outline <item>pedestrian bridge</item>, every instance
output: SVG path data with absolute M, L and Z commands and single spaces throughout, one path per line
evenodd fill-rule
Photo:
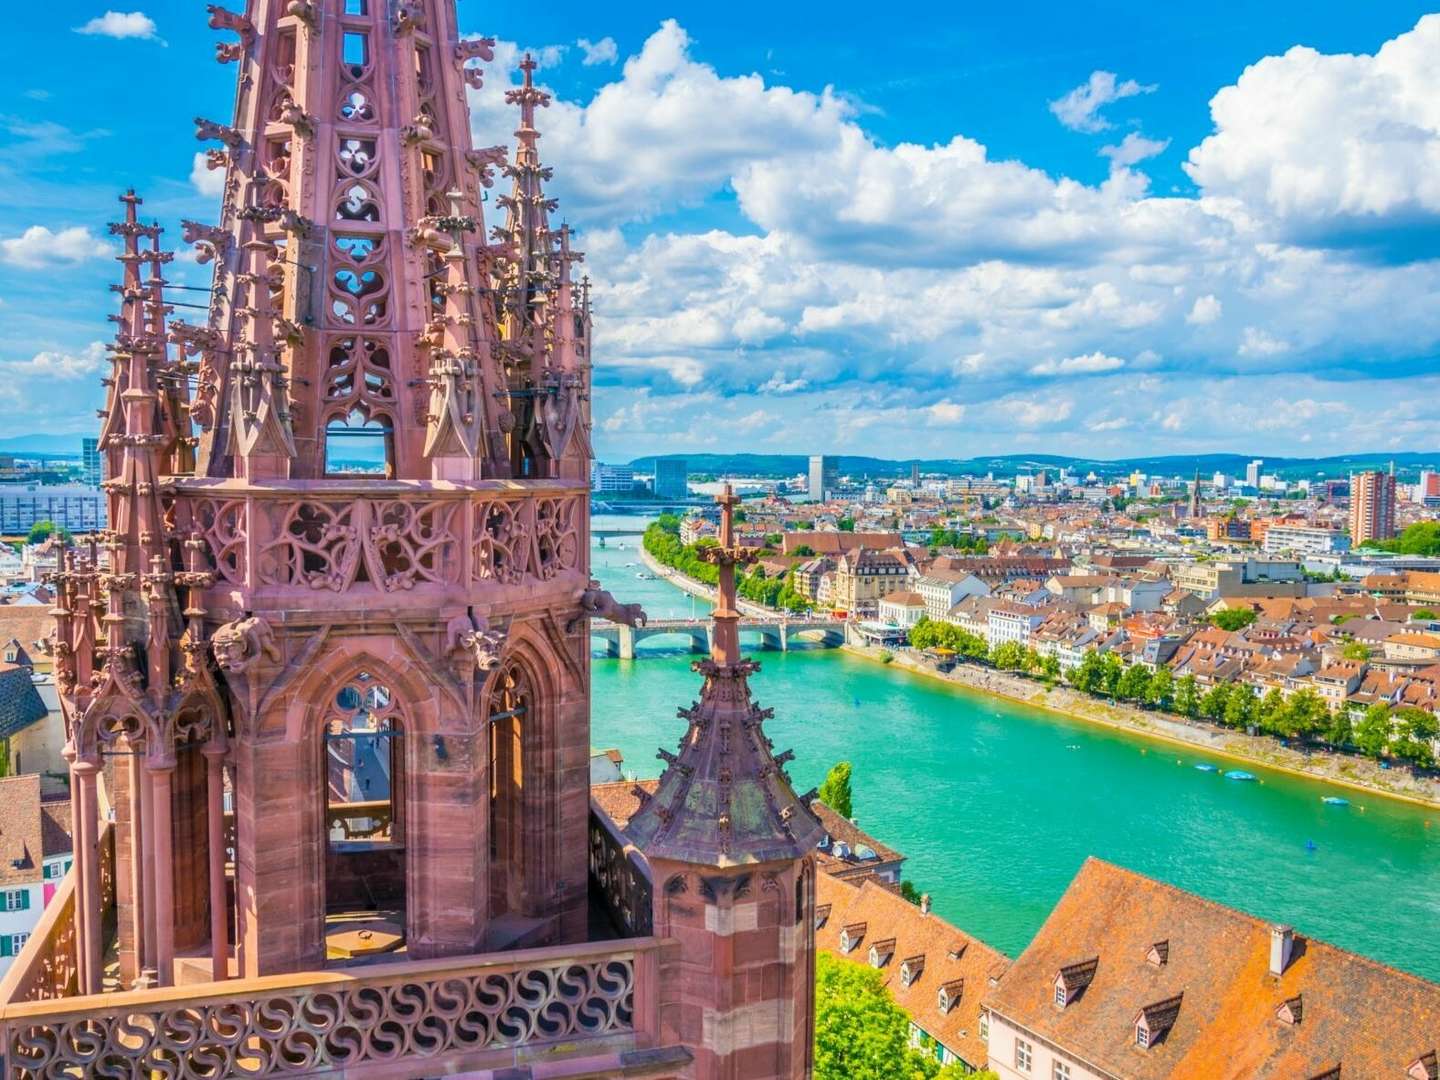
M 802 617 L 743 617 L 739 622 L 742 644 L 758 645 L 761 650 L 788 651 L 792 640 L 832 647 L 844 644 L 846 625 L 842 619 Z M 688 639 L 690 650 L 705 653 L 710 649 L 711 621 L 707 618 L 684 619 L 654 620 L 644 626 L 633 627 L 604 620 L 592 620 L 590 628 L 591 639 L 604 641 L 607 655 L 634 660 L 638 642 L 666 636 Z

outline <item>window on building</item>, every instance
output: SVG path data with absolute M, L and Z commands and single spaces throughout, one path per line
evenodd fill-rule
M 1057 1060 L 1053 1063 L 1052 1080 L 1071 1080 L 1072 1075 L 1070 1066 L 1068 1063 Z
M 23 889 L 17 889 L 5 890 L 2 895 L 4 900 L 0 900 L 0 905 L 6 911 L 16 911 L 29 909 L 29 890 Z
M 1150 1041 L 1150 1034 L 1147 1028 L 1142 1025 L 1137 1025 L 1135 1040 L 1137 1046 L 1143 1048 L 1148 1048 Z
M 1031 1071 L 1033 1058 L 1033 1045 L 1017 1037 L 1015 1044 L 1015 1069 L 1027 1073 Z
M 1054 989 L 1054 1003 L 1057 1007 L 1064 1008 L 1067 1003 L 1067 994 L 1065 986 L 1057 980 Z
M 19 954 L 30 935 L 25 932 L 0 935 L 0 957 L 12 957 Z
M 988 1013 L 982 1012 L 979 1017 L 978 1025 L 981 1038 L 988 1039 L 989 1029 Z

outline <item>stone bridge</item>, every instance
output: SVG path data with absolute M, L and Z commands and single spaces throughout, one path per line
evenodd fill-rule
M 668 635 L 688 639 L 691 651 L 706 652 L 710 647 L 711 624 L 709 618 L 654 620 L 642 627 L 633 627 L 604 620 L 591 620 L 590 638 L 605 641 L 607 655 L 627 659 L 636 658 L 636 645 L 641 641 Z M 845 642 L 845 621 L 837 619 L 801 616 L 797 617 L 745 617 L 738 622 L 743 642 L 748 634 L 752 642 L 757 636 L 760 649 L 787 651 L 792 639 L 802 635 L 809 641 L 833 648 Z

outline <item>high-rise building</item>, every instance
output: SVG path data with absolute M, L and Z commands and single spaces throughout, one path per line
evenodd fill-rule
M 627 494 L 635 489 L 634 469 L 628 465 L 610 464 L 595 462 L 591 469 L 591 489 L 598 494 Z
M 1350 482 L 1350 533 L 1352 546 L 1357 547 L 1369 540 L 1389 539 L 1395 535 L 1395 479 L 1393 474 L 1375 471 L 1352 474 Z
M 823 502 L 829 499 L 837 487 L 838 471 L 838 463 L 835 457 L 823 455 L 812 455 L 809 460 L 808 495 L 809 500 L 815 502 Z
M 225 193 L 215 226 L 186 221 L 185 234 L 214 265 L 216 303 L 204 326 L 169 321 L 160 226 L 145 223 L 133 191 L 123 198 L 120 310 L 97 446 L 112 478 L 103 546 L 64 553 L 54 580 L 54 684 L 64 712 L 75 863 L 45 924 L 23 946 L 2 986 L 6 1074 L 332 1076 L 535 1075 L 801 1080 L 812 1072 L 816 844 L 824 832 L 795 793 L 746 682 L 759 666 L 740 656 L 734 567 L 756 557 L 734 537 L 733 495 L 723 501 L 713 647 L 689 734 L 629 837 L 590 800 L 590 618 L 635 624 L 644 614 L 596 587 L 589 564 L 590 315 L 586 289 L 572 286 L 568 230 L 551 228 L 535 119 L 550 98 L 534 84 L 531 58 L 505 100 L 519 109 L 514 151 L 474 149 L 465 100 L 495 42 L 459 36 L 454 0 L 262 2 L 239 13 L 211 5 L 220 61 L 238 63 L 235 125 L 197 121 Z M 479 194 L 503 161 L 508 190 L 489 228 Z M 24 1000 L 23 1038 L 10 1007 Z
M 655 495 L 660 498 L 669 498 L 684 499 L 688 493 L 688 469 L 686 460 L 679 458 L 657 458 L 655 463 L 654 482 L 653 486 Z
M 919 463 L 912 463 L 911 468 L 911 485 L 917 489 L 920 487 L 921 477 L 921 472 Z
M 102 459 L 98 449 L 98 439 L 92 437 L 82 438 L 82 468 L 84 484 L 91 487 L 98 487 L 103 479 L 102 472 Z
M 1246 470 L 1245 480 L 1246 486 L 1259 490 L 1263 466 L 1263 459 L 1254 459 L 1248 463 Z
M 1425 470 L 1420 473 L 1418 482 L 1415 489 L 1415 501 L 1427 506 L 1440 505 L 1440 472 L 1432 470 Z

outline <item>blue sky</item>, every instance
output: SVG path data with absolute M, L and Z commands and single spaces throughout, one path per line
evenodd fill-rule
M 535 49 L 556 102 L 540 119 L 562 213 L 580 232 L 597 289 L 596 441 L 602 457 L 733 448 L 939 456 L 1026 450 L 1106 456 L 1219 449 L 1277 455 L 1440 447 L 1440 17 L 1403 3 L 1210 4 L 1201 10 L 1149 3 L 908 8 L 879 37 L 874 7 L 783 5 L 494 5 L 458 0 L 462 30 L 502 39 L 485 87 L 470 99 L 477 143 L 508 141 L 514 118 L 502 100 L 519 48 Z M 16 6 L 0 106 L 0 434 L 91 429 L 116 269 L 106 228 L 118 190 L 133 183 L 177 244 L 179 217 L 215 218 L 214 176 L 196 170 L 191 117 L 228 118 L 235 68 L 216 65 L 202 5 L 185 0 L 116 7 L 76 0 L 57 9 Z M 175 278 L 203 285 L 203 268 L 179 262 Z

